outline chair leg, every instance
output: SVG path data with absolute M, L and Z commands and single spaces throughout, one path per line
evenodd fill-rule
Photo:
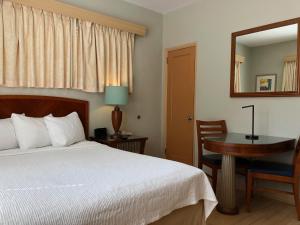
M 248 179 L 247 175 L 248 175 L 246 171 L 245 178 L 245 199 L 247 199 L 247 195 L 248 183 Z
M 300 220 L 300 209 L 299 194 L 299 188 L 300 186 L 299 181 L 300 181 L 298 176 L 295 180 L 295 181 L 293 185 L 294 198 L 295 202 L 296 210 L 297 212 L 298 220 Z
M 212 187 L 215 193 L 216 193 L 217 185 L 218 173 L 218 169 L 212 168 Z
M 251 209 L 251 207 L 250 209 L 251 201 L 251 197 L 253 193 L 253 178 L 250 172 L 249 174 L 248 172 L 247 177 L 247 181 L 246 196 L 246 208 L 249 213 Z
M 203 169 L 203 163 L 199 162 L 198 163 L 198 167 L 199 169 Z

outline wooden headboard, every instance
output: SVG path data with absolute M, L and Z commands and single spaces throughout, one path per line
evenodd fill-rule
M 42 117 L 52 113 L 53 115 L 58 117 L 65 116 L 72 112 L 77 112 L 83 124 L 86 136 L 88 137 L 89 131 L 89 102 L 81 100 L 65 98 L 58 97 L 42 96 L 20 95 L 0 95 L 0 119 L 9 118 L 13 112 L 18 114 L 25 113 L 26 116 L 35 117 Z

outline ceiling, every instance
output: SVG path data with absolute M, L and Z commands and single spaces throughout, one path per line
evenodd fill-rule
M 255 47 L 273 44 L 297 40 L 298 24 L 293 24 L 295 25 L 291 25 L 277 28 L 260 32 L 252 33 L 247 35 L 239 36 L 237 39 L 237 43 L 245 45 L 249 47 Z
M 175 10 L 183 7 L 199 0 L 122 0 L 124 1 L 152 10 L 156 12 L 164 14 Z

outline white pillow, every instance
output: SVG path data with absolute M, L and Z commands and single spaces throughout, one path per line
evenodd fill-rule
M 27 117 L 23 115 L 13 114 L 12 114 L 11 118 L 14 126 L 18 143 L 21 149 L 29 149 L 43 147 L 51 145 L 50 137 L 49 136 L 48 131 L 43 118 L 39 118 Z
M 44 120 L 48 129 L 52 145 L 56 147 L 68 146 L 81 141 L 85 140 L 85 135 L 83 126 L 79 117 L 77 113 L 73 112 L 65 117 L 50 117 L 48 116 L 44 118 Z
M 6 118 L 8 119 L 0 119 L 0 150 L 4 150 L 18 148 L 18 144 L 16 136 L 15 131 L 11 118 Z

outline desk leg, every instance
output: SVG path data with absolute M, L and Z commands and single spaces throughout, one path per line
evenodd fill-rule
M 225 214 L 238 214 L 238 209 L 236 204 L 235 181 L 235 157 L 233 156 L 227 155 L 223 155 L 222 162 L 222 169 L 221 173 L 222 175 L 221 184 L 220 201 L 218 207 L 218 211 Z

